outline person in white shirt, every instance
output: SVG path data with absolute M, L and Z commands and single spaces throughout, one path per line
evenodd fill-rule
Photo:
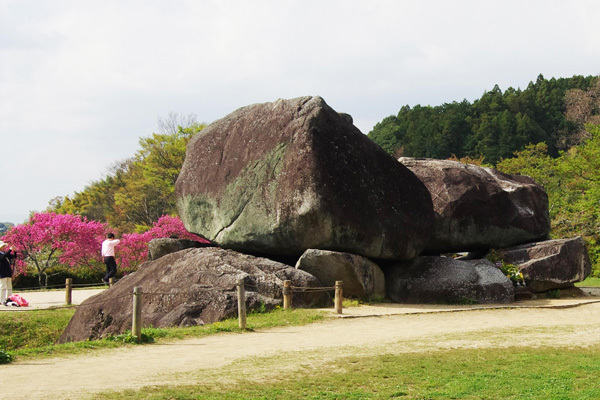
M 120 239 L 115 239 L 114 234 L 108 232 L 107 239 L 103 241 L 101 250 L 101 254 L 103 258 L 104 263 L 106 266 L 106 273 L 103 279 L 102 279 L 105 284 L 109 285 L 109 279 L 115 276 L 117 271 L 117 264 L 115 258 L 115 246 L 120 243 Z

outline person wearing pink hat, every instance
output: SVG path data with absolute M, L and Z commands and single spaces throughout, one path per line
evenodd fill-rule
M 16 252 L 7 243 L 0 240 L 0 304 L 3 304 L 8 297 L 12 295 L 12 278 L 13 272 L 10 260 L 16 258 Z

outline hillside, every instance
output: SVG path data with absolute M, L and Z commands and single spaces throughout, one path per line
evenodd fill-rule
M 491 90 L 484 93 L 481 98 L 471 103 L 467 100 L 455 101 L 437 106 L 403 106 L 397 114 L 388 117 L 379 122 L 367 136 L 392 155 L 399 156 L 445 159 L 453 156 L 477 158 L 483 156 L 486 163 L 494 165 L 503 158 L 511 157 L 515 151 L 523 150 L 527 144 L 545 142 L 550 155 L 554 157 L 575 143 L 580 128 L 579 123 L 566 117 L 567 107 L 566 95 L 569 91 L 578 90 L 582 93 L 587 91 L 597 83 L 597 77 L 589 76 L 574 76 L 570 78 L 546 79 L 540 74 L 536 81 L 531 83 L 523 90 L 510 87 L 503 92 L 497 85 Z

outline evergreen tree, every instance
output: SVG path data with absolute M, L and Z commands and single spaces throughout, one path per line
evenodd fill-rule
M 568 149 L 582 128 L 582 123 L 577 124 L 565 116 L 567 105 L 565 95 L 571 90 L 577 90 L 589 97 L 571 95 L 573 104 L 585 104 L 591 116 L 599 108 L 589 105 L 596 99 L 600 99 L 600 95 L 595 97 L 591 92 L 596 87 L 600 90 L 597 78 L 580 76 L 547 80 L 540 74 L 534 82 L 530 82 L 525 90 L 509 88 L 504 92 L 496 85 L 471 104 L 467 101 L 448 103 L 436 107 L 426 106 L 402 107 L 396 116 L 387 117 L 367 135 L 389 153 L 396 156 L 426 157 L 444 159 L 452 156 L 477 158 L 483 155 L 487 164 L 494 164 L 518 151 L 531 144 L 546 142 L 550 156 L 557 157 L 560 151 Z

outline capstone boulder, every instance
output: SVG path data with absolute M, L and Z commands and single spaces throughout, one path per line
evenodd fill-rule
M 303 97 L 244 107 L 209 125 L 190 140 L 184 164 L 176 184 L 176 197 L 179 214 L 187 229 L 212 241 L 221 247 L 252 254 L 267 254 L 298 257 L 306 250 L 311 248 L 353 253 L 372 258 L 400 260 L 413 258 L 420 253 L 429 239 L 433 225 L 433 208 L 431 198 L 423 183 L 409 170 L 371 141 L 352 124 L 352 117 L 335 112 L 321 97 Z
M 136 272 L 126 276 L 109 289 L 88 299 L 80 305 L 58 342 L 78 341 L 101 338 L 122 333 L 131 328 L 132 294 L 134 286 L 142 289 L 142 322 L 144 326 L 151 325 L 155 327 L 190 326 L 206 324 L 237 316 L 237 301 L 236 286 L 239 279 L 244 279 L 246 294 L 246 304 L 249 311 L 263 307 L 271 309 L 282 303 L 283 280 L 291 280 L 294 287 L 322 287 L 321 283 L 310 274 L 278 262 L 218 248 L 196 248 L 179 251 L 142 264 Z M 325 292 L 296 291 L 292 300 L 294 307 L 331 306 L 331 297 Z
M 385 298 L 385 279 L 381 268 L 375 263 L 364 257 L 353 254 L 324 250 L 308 249 L 300 258 L 296 264 L 296 268 L 307 272 L 316 277 L 321 283 L 327 287 L 333 287 L 336 281 L 343 281 L 343 296 L 355 298 Z
M 550 240 L 522 245 L 497 251 L 499 256 L 504 262 L 516 265 L 523 274 L 527 288 L 533 292 L 542 292 L 555 289 L 560 289 L 572 287 L 574 283 L 582 281 L 591 273 L 591 264 L 584 240 L 580 237 Z
M 504 174 L 494 169 L 447 160 L 421 159 L 403 157 L 398 160 L 419 177 L 431 193 L 435 214 L 435 222 L 433 234 L 425 250 L 430 253 L 440 253 L 487 250 L 491 248 L 501 248 L 548 238 L 550 223 L 547 194 L 541 186 L 528 176 Z
M 396 263 L 383 269 L 386 281 L 387 296 L 394 302 L 403 303 L 442 303 L 446 304 L 459 303 L 509 303 L 514 301 L 515 290 L 511 281 L 494 264 L 487 260 L 479 260 L 461 261 L 446 257 L 422 256 L 407 262 Z

